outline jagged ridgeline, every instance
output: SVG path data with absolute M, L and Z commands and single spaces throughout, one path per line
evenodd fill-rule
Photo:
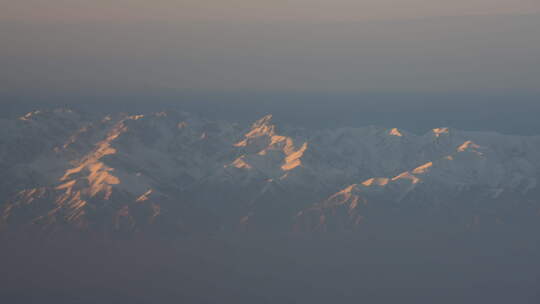
M 101 117 L 61 109 L 48 111 L 36 111 L 19 118 L 0 120 L 0 195 L 1 229 L 5 231 L 24 230 L 50 233 L 67 230 L 99 235 L 150 233 L 165 235 L 226 232 L 294 232 L 298 233 L 354 231 L 358 233 L 432 229 L 455 230 L 536 225 L 540 219 L 540 137 L 503 135 L 489 132 L 470 132 L 438 127 L 426 134 L 417 135 L 396 128 L 370 127 L 314 130 L 274 125 L 270 114 L 247 126 L 224 121 L 212 121 L 183 112 L 153 113 L 141 115 L 113 114 Z

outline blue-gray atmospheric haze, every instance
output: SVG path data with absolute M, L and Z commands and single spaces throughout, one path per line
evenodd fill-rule
M 107 112 L 114 108 L 131 111 L 146 111 L 157 108 L 180 108 L 205 114 L 218 112 L 226 119 L 241 120 L 245 117 L 273 113 L 278 121 L 315 127 L 339 124 L 353 126 L 375 124 L 400 127 L 420 133 L 432 127 L 449 126 L 464 129 L 478 129 L 520 134 L 538 134 L 540 130 L 538 119 L 540 88 L 540 15 L 535 1 L 510 2 L 503 0 L 488 5 L 482 0 L 473 1 L 469 6 L 429 5 L 419 0 L 409 1 L 412 6 L 422 4 L 415 16 L 412 9 L 386 7 L 365 1 L 375 14 L 359 10 L 363 6 L 347 3 L 358 10 L 346 13 L 344 0 L 326 15 L 322 10 L 329 5 L 323 1 L 301 10 L 302 1 L 272 5 L 268 15 L 262 13 L 263 3 L 257 10 L 241 0 L 239 10 L 221 9 L 224 5 L 203 2 L 200 7 L 187 0 L 184 7 L 163 1 L 157 15 L 127 6 L 124 14 L 118 1 L 108 11 L 103 3 L 87 8 L 81 3 L 69 6 L 63 1 L 54 1 L 45 7 L 42 2 L 26 0 L 17 5 L 7 3 L 0 23 L 2 47 L 0 51 L 0 89 L 1 117 L 17 115 L 36 108 L 63 106 Z M 35 10 L 23 6 L 25 2 L 36 6 Z M 167 6 L 173 13 L 164 15 Z

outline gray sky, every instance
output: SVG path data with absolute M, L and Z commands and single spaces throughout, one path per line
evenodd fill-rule
M 21 0 L 18 1 L 5 1 L 0 15 L 2 19 L 21 20 L 32 22 L 99 22 L 108 21 L 115 23 L 147 20 L 166 21 L 177 23 L 204 21 L 219 21 L 236 22 L 241 21 L 264 22 L 291 21 L 298 22 L 321 21 L 346 22 L 364 20 L 411 19 L 438 16 L 488 15 L 500 15 L 534 13 L 540 12 L 540 6 L 537 0 L 365 0 L 256 0 L 156 0 L 152 1 L 136 0 Z
M 1 72 L 0 80 L 4 89 L 50 89 L 54 90 L 156 88 L 211 90 L 358 92 L 363 91 L 421 92 L 476 91 L 538 91 L 540 80 L 540 4 L 537 0 L 288 0 L 258 1 L 238 0 L 222 1 L 212 0 L 155 1 L 125 0 L 30 0 L 4 1 L 0 4 Z

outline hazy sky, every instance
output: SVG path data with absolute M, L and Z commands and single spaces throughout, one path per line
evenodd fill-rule
M 334 21 L 341 22 L 365 20 L 407 19 L 435 16 L 489 15 L 519 14 L 540 12 L 540 6 L 537 0 L 366 0 L 256 0 L 157 0 L 151 1 L 135 0 L 20 0 L 6 2 L 1 12 L 2 19 L 23 20 L 31 22 L 86 21 L 90 22 L 109 21 L 115 23 L 147 20 L 166 21 L 180 24 L 195 21 L 256 21 L 291 21 L 298 22 L 321 21 Z
M 152 1 L 130 0 L 26 0 L 10 1 L 2 0 L 0 4 L 0 56 L 2 89 L 50 89 L 54 90 L 156 88 L 207 90 L 302 91 L 350 92 L 363 91 L 438 91 L 538 91 L 540 79 L 540 2 L 536 0 L 283 0 L 264 1 L 244 0 L 158 0 Z

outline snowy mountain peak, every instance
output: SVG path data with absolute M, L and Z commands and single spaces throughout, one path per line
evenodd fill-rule
M 439 137 L 446 134 L 449 134 L 450 132 L 449 128 L 445 127 L 441 127 L 443 128 L 436 128 L 432 130 L 432 132 L 435 137 Z
M 390 181 L 390 179 L 388 178 L 372 178 L 362 182 L 362 185 L 368 187 L 376 185 L 377 186 L 386 186 Z
M 301 159 L 304 153 L 308 148 L 308 142 L 306 141 L 297 144 L 293 138 L 288 136 L 277 134 L 275 125 L 271 124 L 272 115 L 267 115 L 254 123 L 249 131 L 244 136 L 242 140 L 234 144 L 234 146 L 242 149 L 242 155 L 233 161 L 228 167 L 233 167 L 241 169 L 250 169 L 257 168 L 258 171 L 267 172 L 267 175 L 273 178 L 283 177 L 283 174 L 279 171 L 290 171 L 302 165 Z
M 457 148 L 457 151 L 460 152 L 465 152 L 467 151 L 475 153 L 480 156 L 484 154 L 480 150 L 484 149 L 484 148 L 470 140 L 467 140 L 461 145 Z
M 397 136 L 398 137 L 402 137 L 403 135 L 401 131 L 400 133 L 400 130 L 396 128 L 392 128 L 389 132 L 389 135 Z
M 425 173 L 433 166 L 433 162 L 427 162 L 427 163 L 416 168 L 411 172 L 414 174 L 421 174 Z
M 135 231 L 150 223 L 165 223 L 180 229 L 199 229 L 202 222 L 214 227 L 233 227 L 266 223 L 268 227 L 278 226 L 291 220 L 297 213 L 317 215 L 315 222 L 319 223 L 323 211 L 326 225 L 337 212 L 334 208 L 344 208 L 343 213 L 354 217 L 353 223 L 361 222 L 363 208 L 379 204 L 401 205 L 420 204 L 434 206 L 469 199 L 482 202 L 496 199 L 501 201 L 526 202 L 538 200 L 540 174 L 540 137 L 502 135 L 490 132 L 471 132 L 437 128 L 424 135 L 418 135 L 395 128 L 370 127 L 309 130 L 285 126 L 278 129 L 272 122 L 272 115 L 265 116 L 245 128 L 229 122 L 211 121 L 186 113 L 110 114 L 105 117 L 95 117 L 65 110 L 32 112 L 14 120 L 0 120 L 0 166 L 7 177 L 0 182 L 0 212 L 4 223 L 40 223 L 55 226 L 63 224 L 84 229 L 107 223 L 110 230 L 125 229 Z
M 255 122 L 253 123 L 252 128 L 257 128 L 264 125 L 270 125 L 272 120 L 273 116 L 272 114 L 267 114 Z
M 234 146 L 239 147 L 245 147 L 254 141 L 260 141 L 261 138 L 267 141 L 274 137 L 275 133 L 275 126 L 271 123 L 272 115 L 267 115 L 254 123 L 249 131 L 244 135 L 244 139 L 234 144 Z

